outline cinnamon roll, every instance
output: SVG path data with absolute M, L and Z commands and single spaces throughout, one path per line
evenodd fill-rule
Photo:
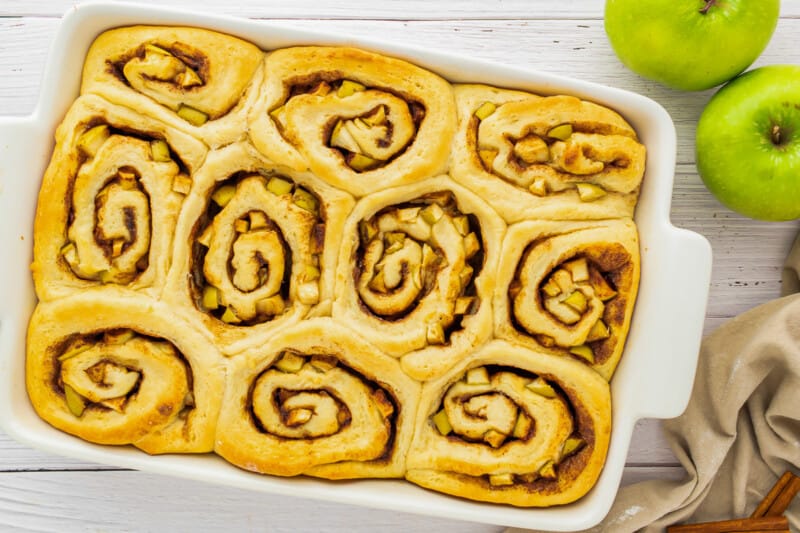
M 593 222 L 523 222 L 510 227 L 503 244 L 502 259 L 498 272 L 494 303 L 495 311 L 496 336 L 517 342 L 537 350 L 562 354 L 591 366 L 607 379 L 611 378 L 623 351 L 637 294 L 640 271 L 640 259 L 636 227 L 630 219 Z
M 570 96 L 563 95 L 546 97 L 480 85 L 456 85 L 455 90 L 458 112 L 458 131 L 453 142 L 451 170 L 453 178 L 487 199 L 509 223 L 527 219 L 595 219 L 632 217 L 645 167 L 645 147 L 639 142 L 635 131 L 620 115 L 608 108 Z
M 27 389 L 33 405 L 39 415 L 56 428 L 94 443 L 114 445 L 131 444 L 151 454 L 208 452 L 213 449 L 214 431 L 223 384 L 224 370 L 218 366 L 219 355 L 197 332 L 178 322 L 167 307 L 139 294 L 108 287 L 84 291 L 72 297 L 38 305 L 29 325 L 26 372 Z
M 489 338 L 492 327 L 491 295 L 494 287 L 494 274 L 499 256 L 499 244 L 505 230 L 502 220 L 479 198 L 444 175 L 408 186 L 390 189 L 365 197 L 356 205 L 345 226 L 345 237 L 340 254 L 333 317 L 352 327 L 370 341 L 391 355 L 402 358 L 403 370 L 413 378 L 423 380 L 437 375 L 464 355 Z
M 236 143 L 211 153 L 195 177 L 196 187 L 188 197 L 176 230 L 175 258 L 164 299 L 183 311 L 204 330 L 209 331 L 225 353 L 235 353 L 252 344 L 260 344 L 277 329 L 299 320 L 313 309 L 319 314 L 329 311 L 332 298 L 335 266 L 344 218 L 354 202 L 349 196 L 328 186 L 309 174 L 274 165 L 247 143 Z
M 413 182 L 446 171 L 449 143 L 455 130 L 455 108 L 451 86 L 437 75 L 404 61 L 357 49 L 333 47 L 299 47 L 274 51 L 267 57 L 265 83 L 262 97 L 254 109 L 250 121 L 250 135 L 256 147 L 273 160 L 300 170 L 309 169 L 328 183 L 358 196 L 389 187 Z
M 81 93 L 98 94 L 117 104 L 124 105 L 190 133 L 213 147 L 221 146 L 243 138 L 246 130 L 246 115 L 257 94 L 263 73 L 263 53 L 252 44 L 231 36 L 200 28 L 149 26 L 133 26 L 114 29 L 100 34 L 90 48 L 84 64 Z
M 403 477 L 404 459 L 410 442 L 420 386 L 404 375 L 395 361 L 330 319 L 312 319 L 275 335 L 265 344 L 232 359 L 220 418 L 218 423 L 216 452 L 230 462 L 244 469 L 281 476 L 308 475 L 332 479 L 367 477 Z
M 457 365 L 444 377 L 427 383 L 423 386 L 413 442 L 407 458 L 407 480 L 430 489 L 475 500 L 531 507 L 542 507 L 569 503 L 583 496 L 595 483 L 603 466 L 608 447 L 611 427 L 611 407 L 609 385 L 596 373 L 575 361 L 542 353 L 534 353 L 525 348 L 500 341 L 493 341 Z
M 202 144 L 181 132 L 122 107 L 110 104 L 97 97 L 88 96 L 77 99 L 56 133 L 56 146 L 41 187 L 34 225 L 34 258 L 32 269 L 38 297 L 45 301 L 90 287 L 105 285 L 120 285 L 157 295 L 164 283 L 171 256 L 172 230 L 184 197 L 192 183 L 192 171 L 203 161 L 206 151 Z

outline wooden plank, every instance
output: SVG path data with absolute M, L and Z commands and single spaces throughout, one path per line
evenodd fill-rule
M 241 490 L 201 483 L 194 481 L 130 471 L 109 472 L 67 472 L 11 473 L 0 476 L 0 531 L 99 531 L 112 532 L 145 531 L 251 531 L 405 532 L 425 529 L 439 532 L 468 533 L 501 531 L 498 527 L 323 502 Z
M 517 19 L 530 20 L 554 18 L 601 18 L 603 14 L 603 2 L 596 0 L 537 0 L 534 4 L 527 0 L 438 0 L 434 2 L 423 0 L 387 0 L 367 3 L 357 0 L 295 0 L 291 2 L 280 1 L 240 0 L 234 3 L 217 0 L 208 0 L 202 3 L 202 11 L 253 18 L 337 18 L 419 20 L 442 19 Z M 5 0 L 0 8 L 0 16 L 60 16 L 76 3 L 72 0 L 52 0 L 45 2 L 30 0 Z M 785 17 L 800 17 L 800 0 L 783 0 L 780 13 Z M 169 6 L 198 11 L 198 4 L 191 0 L 170 0 Z M 139 0 L 138 5 L 163 5 L 155 0 Z

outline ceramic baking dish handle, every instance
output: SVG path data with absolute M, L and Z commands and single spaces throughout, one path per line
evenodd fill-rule
M 0 254 L 5 258 L 30 258 L 25 263 L 9 260 L 0 261 L 0 283 L 3 295 L 0 299 L 0 321 L 5 322 L 12 316 L 20 316 L 20 309 L 8 309 L 10 305 L 18 306 L 19 302 L 28 300 L 31 281 L 29 268 L 32 251 L 33 215 L 36 205 L 23 205 L 26 199 L 36 199 L 40 183 L 40 177 L 44 171 L 53 144 L 49 136 L 34 117 L 0 117 L 0 213 L 9 219 L 23 217 L 31 218 L 16 224 L 0 224 Z
M 692 231 L 671 227 L 660 244 L 660 253 L 664 255 L 662 265 L 668 265 L 661 274 L 660 283 L 652 289 L 659 293 L 649 301 L 672 303 L 672 305 L 643 310 L 653 319 L 661 324 L 657 337 L 649 340 L 653 368 L 640 382 L 643 402 L 638 406 L 644 418 L 673 418 L 684 411 L 693 387 L 699 347 L 702 336 L 711 275 L 712 253 L 710 244 L 704 237 Z

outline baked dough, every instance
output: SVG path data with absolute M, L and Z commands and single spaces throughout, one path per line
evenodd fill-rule
M 491 300 L 499 249 L 505 226 L 500 217 L 479 198 L 444 175 L 412 185 L 390 189 L 370 195 L 359 202 L 348 219 L 344 230 L 345 236 L 339 258 L 337 277 L 333 317 L 353 328 L 370 341 L 391 355 L 401 358 L 404 371 L 416 379 L 425 380 L 437 375 L 489 338 L 492 327 Z
M 457 365 L 443 377 L 425 384 L 421 395 L 414 440 L 408 455 L 406 479 L 414 483 L 437 491 L 482 501 L 515 505 L 543 507 L 567 503 L 578 499 L 591 489 L 602 470 L 609 443 L 611 427 L 610 386 L 596 373 L 575 361 L 530 350 L 501 341 L 492 341 Z
M 335 268 L 344 219 L 354 202 L 350 196 L 332 188 L 311 175 L 275 165 L 246 143 L 236 143 L 211 153 L 195 177 L 195 185 L 188 197 L 176 228 L 174 259 L 164 300 L 172 304 L 202 331 L 207 331 L 226 354 L 235 353 L 253 345 L 260 345 L 277 330 L 297 321 L 309 314 L 330 314 Z
M 546 97 L 481 85 L 455 85 L 458 114 L 458 131 L 453 141 L 451 171 L 453 178 L 486 199 L 509 223 L 527 219 L 573 219 L 578 220 L 632 217 L 645 167 L 645 147 L 638 141 L 635 131 L 619 114 L 605 107 L 570 96 L 563 95 Z
M 252 44 L 228 35 L 200 28 L 152 26 L 132 26 L 107 31 L 100 35 L 90 47 L 84 64 L 81 94 L 98 94 L 115 103 L 127 106 L 142 114 L 151 116 L 200 138 L 212 147 L 219 147 L 244 137 L 247 111 L 256 97 L 263 74 L 263 53 Z
M 89 288 L 68 298 L 38 305 L 29 324 L 26 370 L 27 391 L 38 415 L 57 428 L 91 442 L 114 445 L 131 444 L 151 454 L 208 452 L 212 450 L 225 370 L 220 366 L 221 356 L 200 334 L 177 319 L 167 306 L 142 295 L 121 289 L 107 287 L 101 290 Z
M 170 261 L 173 228 L 187 188 L 191 186 L 191 173 L 204 159 L 207 149 L 199 142 L 179 131 L 120 106 L 113 105 L 95 96 L 84 96 L 75 101 L 56 133 L 56 145 L 41 186 L 34 225 L 34 258 L 32 269 L 37 295 L 40 300 L 49 300 L 102 284 L 122 285 L 157 296 L 163 287 Z M 152 143 L 158 143 L 166 150 L 157 157 Z
M 414 417 L 419 396 L 419 385 L 402 373 L 397 362 L 331 319 L 310 319 L 274 336 L 266 344 L 232 359 L 221 415 L 218 425 L 216 452 L 230 462 L 248 470 L 283 476 L 303 474 L 332 479 L 368 477 L 403 477 L 404 460 L 412 435 Z
M 357 196 L 436 175 L 446 170 L 450 141 L 455 130 L 456 115 L 451 86 L 437 75 L 404 61 L 353 48 L 331 47 L 297 47 L 274 51 L 267 57 L 265 83 L 262 96 L 251 114 L 250 135 L 256 147 L 271 159 L 299 170 L 309 169 L 322 179 Z
M 510 227 L 504 240 L 494 299 L 496 336 L 536 349 L 564 355 L 589 364 L 606 379 L 610 380 L 622 354 L 629 328 L 638 289 L 640 262 L 637 230 L 632 220 L 621 219 L 591 222 L 526 221 Z

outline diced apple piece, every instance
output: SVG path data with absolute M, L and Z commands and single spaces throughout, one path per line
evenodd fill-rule
M 237 219 L 234 223 L 234 230 L 238 233 L 246 233 L 249 229 L 249 219 Z
M 319 213 L 318 212 L 319 203 L 316 197 L 311 193 L 299 187 L 295 189 L 293 196 L 293 201 L 295 205 L 315 214 Z
M 573 132 L 573 128 L 571 124 L 561 124 L 550 129 L 547 133 L 548 137 L 554 138 L 562 141 L 566 141 L 571 136 Z
M 192 186 L 192 179 L 188 176 L 184 174 L 179 174 L 174 177 L 172 185 L 172 190 L 178 193 L 183 195 L 187 195 L 190 191 Z
M 474 114 L 479 120 L 483 120 L 490 116 L 496 111 L 497 107 L 494 103 L 488 101 L 481 104 L 476 110 Z
M 159 162 L 166 162 L 171 161 L 170 151 L 168 145 L 165 140 L 159 139 L 155 139 L 150 142 L 151 156 L 154 161 Z
M 479 251 L 481 246 L 479 240 L 474 232 L 470 232 L 470 233 L 466 235 L 463 242 L 464 248 L 465 257 L 468 259 L 472 257 Z
M 570 347 L 569 352 L 585 360 L 591 364 L 595 363 L 594 354 L 592 348 L 587 345 L 586 344 Z
M 475 297 L 460 297 L 456 299 L 454 309 L 454 314 L 459 315 L 469 314 L 472 307 L 475 301 Z
M 293 352 L 285 352 L 274 365 L 279 371 L 286 373 L 296 373 L 301 370 L 305 363 L 305 358 Z
M 120 331 L 114 332 L 107 331 L 104 335 L 104 341 L 109 344 L 123 344 L 136 336 L 135 332 L 130 329 L 125 329 Z
M 536 178 L 533 182 L 529 187 L 529 191 L 533 194 L 542 197 L 548 195 L 548 189 L 546 181 L 544 178 Z
M 445 340 L 445 333 L 443 328 L 441 324 L 437 322 L 428 324 L 426 333 L 426 337 L 428 344 L 438 344 L 436 345 L 444 344 Z
M 227 184 L 229 185 L 224 185 L 216 189 L 210 198 L 221 207 L 225 207 L 235 195 L 236 191 L 236 186 L 231 184 Z
M 539 395 L 548 398 L 556 398 L 556 392 L 554 388 L 545 380 L 541 377 L 537 377 L 531 381 L 526 385 L 526 388 Z
M 384 236 L 387 245 L 391 246 L 395 244 L 399 244 L 402 246 L 405 240 L 406 235 L 402 232 L 387 232 Z
M 569 456 L 575 453 L 579 450 L 585 445 L 585 441 L 583 439 L 576 437 L 569 437 L 564 443 L 560 455 L 561 459 Z
M 520 411 L 517 418 L 512 434 L 513 437 L 522 440 L 528 437 L 533 426 L 533 422 L 531 418 L 524 412 Z
M 306 264 L 304 270 L 304 279 L 307 281 L 313 281 L 319 279 L 320 275 L 320 271 L 318 267 L 310 264 Z
M 319 302 L 319 284 L 315 281 L 307 281 L 307 282 L 300 284 L 298 288 L 298 300 L 305 305 L 313 305 Z
M 423 220 L 430 225 L 434 224 L 440 220 L 444 214 L 443 208 L 435 203 L 430 204 L 421 211 L 421 215 Z
M 474 270 L 470 265 L 466 265 L 461 271 L 459 275 L 461 285 L 462 289 L 468 286 L 472 279 L 473 274 Z
M 616 296 L 617 293 L 606 280 L 602 273 L 595 268 L 589 268 L 589 283 L 593 288 L 596 296 L 602 301 L 607 301 Z
M 557 475 L 555 468 L 555 463 L 551 460 L 543 464 L 539 469 L 538 473 L 540 477 L 547 479 L 556 479 Z
M 286 418 L 286 425 L 289 427 L 294 427 L 305 424 L 311 419 L 313 415 L 313 411 L 311 409 L 303 408 L 298 408 L 296 409 L 292 409 L 288 414 Z
M 356 140 L 346 127 L 344 127 L 344 122 L 340 119 L 334 127 L 331 134 L 330 145 L 333 147 L 341 148 L 350 152 L 356 153 L 360 153 L 361 150 Z
M 370 126 L 376 126 L 381 124 L 386 121 L 386 115 L 385 108 L 382 104 L 371 114 L 363 117 L 363 121 Z
M 57 358 L 62 362 L 79 354 L 87 350 L 93 346 L 88 343 L 82 343 L 72 347 Z
M 490 485 L 495 486 L 508 486 L 514 484 L 513 475 L 514 474 L 508 473 L 504 474 L 495 474 L 489 475 L 489 481 Z
M 549 297 L 553 297 L 557 296 L 562 293 L 561 289 L 554 279 L 550 278 L 542 287 L 542 291 Z
M 68 410 L 76 417 L 81 417 L 86 407 L 86 400 L 71 387 L 65 384 L 64 389 L 65 399 Z
M 445 436 L 449 434 L 453 431 L 452 427 L 445 411 L 441 410 L 435 414 L 432 418 L 433 423 L 441 435 Z
M 586 342 L 592 342 L 605 339 L 610 336 L 610 331 L 608 327 L 602 320 L 598 320 L 592 327 L 587 335 Z
M 567 304 L 579 313 L 583 313 L 587 310 L 588 304 L 587 300 L 584 294 L 580 290 L 576 290 L 563 299 L 563 303 Z
M 363 84 L 353 81 L 345 79 L 340 86 L 337 91 L 337 96 L 341 98 L 347 97 L 352 95 L 357 92 L 360 92 L 366 90 L 366 88 Z
M 274 176 L 269 179 L 266 186 L 266 189 L 273 194 L 280 196 L 291 193 L 293 186 L 292 181 L 278 177 Z
M 483 436 L 483 440 L 487 443 L 494 448 L 498 448 L 504 443 L 507 438 L 507 435 L 494 429 L 489 429 Z
M 177 115 L 191 124 L 195 126 L 201 126 L 207 122 L 209 118 L 207 114 L 199 110 L 181 103 L 177 111 Z
M 549 298 L 545 299 L 544 304 L 545 308 L 560 321 L 568 325 L 573 324 L 579 321 L 582 315 L 576 311 L 571 307 L 559 301 L 558 297 L 554 298 Z
M 468 370 L 466 376 L 466 380 L 467 384 L 475 385 L 484 384 L 488 384 L 490 383 L 488 371 L 485 367 L 478 367 Z
M 563 264 L 563 267 L 571 273 L 572 280 L 577 283 L 578 282 L 586 281 L 589 279 L 588 264 L 586 258 L 581 257 Z
M 316 96 L 325 96 L 330 93 L 332 89 L 329 83 L 325 81 L 323 81 L 318 84 L 310 94 Z
M 264 229 L 268 227 L 268 219 L 265 213 L 261 211 L 252 211 L 249 213 L 250 229 L 253 230 L 257 230 Z
M 420 207 L 407 207 L 409 208 L 398 209 L 397 214 L 398 219 L 402 222 L 412 222 L 416 220 L 419 216 L 421 209 Z
M 236 314 L 234 310 L 230 307 L 226 307 L 221 317 L 222 321 L 229 324 L 237 324 L 241 322 L 241 320 Z
M 326 357 L 313 356 L 310 361 L 310 363 L 314 369 L 324 373 L 332 369 L 337 366 L 335 361 L 330 358 Z
M 161 55 L 172 56 L 172 54 L 165 49 L 158 46 L 150 43 L 146 43 L 144 47 L 145 52 L 155 53 Z
M 465 236 L 470 232 L 469 224 L 469 220 L 466 215 L 462 215 L 452 219 L 454 225 L 456 229 L 460 235 Z
M 348 164 L 354 171 L 361 172 L 371 170 L 375 168 L 381 164 L 381 161 L 359 153 L 355 153 L 349 160 Z
M 574 286 L 574 283 L 570 274 L 567 270 L 563 269 L 558 269 L 552 274 L 551 279 L 557 284 L 561 291 L 566 293 L 571 292 Z
M 603 188 L 597 185 L 590 183 L 577 183 L 576 186 L 580 200 L 584 202 L 589 202 L 601 198 L 607 194 Z
M 111 135 L 108 125 L 103 124 L 93 127 L 82 134 L 79 138 L 76 146 L 89 157 L 94 157 L 102 145 Z
M 176 77 L 176 80 L 181 87 L 186 88 L 201 85 L 203 84 L 203 82 L 199 75 L 192 69 L 188 67 Z

